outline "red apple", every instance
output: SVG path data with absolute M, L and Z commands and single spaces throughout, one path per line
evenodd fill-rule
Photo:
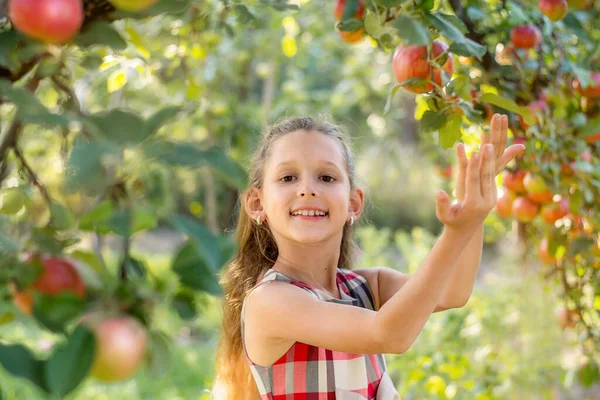
M 116 7 L 114 8 L 120 9 L 126 11 L 141 11 L 149 7 L 154 4 L 158 0 L 108 0 Z
M 393 56 L 392 66 L 396 79 L 400 83 L 411 78 L 421 78 L 429 80 L 431 77 L 432 67 L 433 69 L 433 80 L 438 85 L 442 85 L 442 74 L 440 68 L 434 68 L 427 62 L 427 46 L 423 45 L 411 45 L 407 46 L 401 45 L 397 47 Z M 425 84 L 417 84 L 403 86 L 405 89 L 414 93 L 421 93 L 433 91 L 433 85 L 430 81 Z M 443 53 L 447 51 L 448 47 L 445 43 L 435 40 L 432 42 L 431 59 L 435 59 Z M 448 75 L 452 75 L 453 69 L 453 55 L 448 52 L 448 57 L 442 67 Z
M 597 142 L 599 139 L 600 141 L 600 132 L 597 132 L 595 133 L 584 137 L 585 142 L 589 144 L 591 144 Z
M 50 296 L 55 296 L 65 292 L 71 292 L 80 298 L 85 297 L 86 291 L 86 287 L 77 270 L 70 261 L 55 257 L 45 257 L 37 255 L 27 257 L 28 262 L 36 260 L 40 260 L 43 269 L 40 275 L 31 287 L 26 288 L 22 291 L 13 293 L 13 299 L 18 308 L 26 314 L 31 314 L 33 302 L 33 293 L 38 292 Z
M 9 0 L 8 5 L 8 14 L 11 21 L 15 28 L 27 36 L 49 43 L 60 43 L 65 42 L 72 38 L 79 30 L 83 22 L 84 16 L 83 4 L 81 0 Z
M 114 382 L 126 380 L 134 375 L 143 361 L 147 345 L 148 339 L 146 328 L 136 319 L 130 316 L 104 316 L 100 314 L 90 314 L 81 320 L 90 327 L 96 336 L 96 350 L 91 375 L 98 380 L 106 382 Z
M 524 187 L 523 180 L 527 172 L 523 170 L 519 170 L 513 171 L 505 170 L 503 173 L 503 178 L 504 186 L 508 189 L 517 193 L 522 193 L 526 192 L 525 185 Z
M 532 25 L 522 25 L 512 28 L 510 35 L 510 39 L 512 43 L 515 48 L 528 49 L 534 48 L 540 43 L 541 39 L 541 34 L 540 30 L 536 27 Z
M 362 27 L 357 30 L 352 32 L 346 31 L 338 31 L 338 33 L 343 40 L 349 43 L 356 43 L 362 40 L 365 35 L 364 27 Z M 347 0 L 336 0 L 334 11 L 335 22 L 339 22 L 342 20 L 344 13 L 344 8 Z M 364 14 L 365 10 L 364 7 L 363 0 L 358 0 L 358 6 L 353 18 L 360 20 L 364 19 Z
M 437 174 L 441 177 L 443 178 L 447 178 L 448 179 L 452 177 L 453 173 L 453 169 L 452 165 L 449 165 L 445 167 L 440 165 L 436 165 L 435 169 Z
M 553 225 L 557 220 L 563 218 L 568 214 L 569 210 L 569 204 L 567 199 L 561 199 L 561 201 L 543 205 L 541 209 L 540 214 L 543 220 L 549 224 Z
M 586 97 L 592 97 L 590 98 L 600 97 L 600 73 L 595 72 L 591 72 L 590 75 L 591 79 L 595 82 L 585 88 L 581 87 L 581 83 L 577 79 L 573 81 L 573 87 L 582 95 Z
M 554 264 L 558 261 L 557 260 L 554 256 L 549 254 L 549 246 L 547 238 L 543 238 L 540 242 L 538 249 L 538 254 L 541 260 L 546 263 L 549 264 Z
M 540 0 L 538 7 L 541 12 L 545 15 L 552 21 L 557 21 L 562 19 L 566 14 L 568 9 L 568 5 L 566 0 Z
M 513 191 L 507 190 L 504 194 L 497 199 L 496 210 L 499 216 L 503 218 L 508 218 L 512 217 L 512 207 L 513 203 L 517 196 Z
M 512 206 L 512 214 L 518 221 L 523 222 L 529 222 L 533 220 L 539 211 L 539 204 L 538 204 L 526 197 L 520 196 L 515 199 Z

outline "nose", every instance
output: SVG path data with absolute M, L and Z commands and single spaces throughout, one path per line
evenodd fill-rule
M 298 193 L 299 197 L 304 197 L 309 194 L 313 197 L 317 196 L 316 195 L 316 193 L 314 189 L 309 186 L 311 185 L 299 185 L 298 188 Z

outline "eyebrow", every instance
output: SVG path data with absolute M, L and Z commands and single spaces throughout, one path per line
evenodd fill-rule
M 276 165 L 276 168 L 278 168 L 290 165 L 294 165 L 298 162 L 294 161 L 284 161 L 286 162 L 282 162 Z M 340 170 L 338 166 L 334 163 L 330 161 L 320 161 L 321 164 L 325 164 L 329 166 L 332 166 L 339 170 Z

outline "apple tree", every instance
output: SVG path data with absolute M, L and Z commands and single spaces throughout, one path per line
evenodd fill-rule
M 380 50 L 392 56 L 390 64 L 398 83 L 391 88 L 385 112 L 393 112 L 395 93 L 400 89 L 415 93 L 420 132 L 424 140 L 437 145 L 436 159 L 448 159 L 448 150 L 460 140 L 474 145 L 496 111 L 509 115 L 510 142 L 526 144 L 526 153 L 511 164 L 497 182 L 502 186 L 495 213 L 488 221 L 490 229 L 499 222 L 512 223 L 525 252 L 524 264 L 529 265 L 529 256 L 538 256 L 543 264 L 538 273 L 562 286 L 563 306 L 556 314 L 562 328 L 576 330 L 579 344 L 587 360 L 579 369 L 580 380 L 587 385 L 600 379 L 600 238 L 599 233 L 600 141 L 600 60 L 597 48 L 600 5 L 592 1 L 541 0 L 521 1 L 506 0 L 485 2 L 452 0 L 446 2 L 389 0 L 337 0 L 335 12 L 341 39 L 356 44 L 358 35 L 375 41 Z M 440 173 L 447 174 L 447 163 L 440 165 Z

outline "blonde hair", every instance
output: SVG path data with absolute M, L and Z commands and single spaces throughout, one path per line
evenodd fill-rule
M 239 197 L 238 209 L 239 213 L 236 230 L 238 249 L 237 253 L 225 270 L 221 278 L 220 283 L 224 289 L 222 330 L 216 352 L 216 375 L 217 385 L 224 393 L 214 398 L 226 400 L 259 399 L 260 397 L 242 346 L 241 327 L 240 319 L 243 300 L 248 292 L 256 285 L 259 276 L 273 265 L 278 255 L 278 248 L 267 224 L 256 225 L 244 210 L 244 199 L 251 188 L 262 188 L 264 179 L 265 165 L 277 140 L 287 134 L 298 131 L 319 132 L 335 139 L 339 142 L 350 183 L 351 190 L 356 187 L 356 175 L 349 138 L 342 127 L 329 121 L 327 117 L 320 116 L 316 118 L 306 117 L 295 117 L 284 120 L 268 128 L 252 158 L 249 174 L 249 187 Z M 338 266 L 351 270 L 357 247 L 352 237 L 350 227 L 346 223 L 342 236 Z

